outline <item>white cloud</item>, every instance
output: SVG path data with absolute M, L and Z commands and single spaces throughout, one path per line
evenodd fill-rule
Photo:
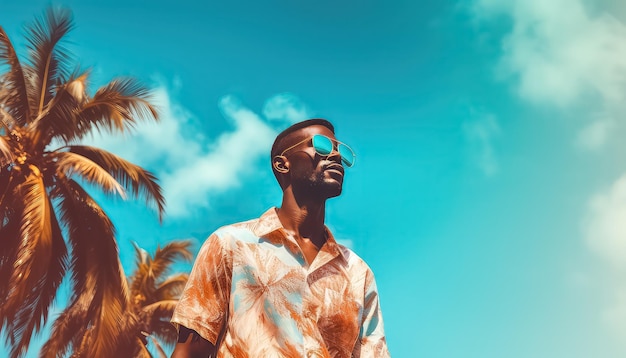
M 589 202 L 588 211 L 583 228 L 587 246 L 608 264 L 609 271 L 604 275 L 601 281 L 597 277 L 595 281 L 605 282 L 601 285 L 606 287 L 606 291 L 609 296 L 605 300 L 604 306 L 599 311 L 601 320 L 621 339 L 626 338 L 626 287 L 623 283 L 626 276 L 626 173 L 624 173 L 612 186 L 593 196 Z
M 207 206 L 211 194 L 229 189 L 238 185 L 242 175 L 252 173 L 258 159 L 269 153 L 272 142 L 277 133 L 255 113 L 244 107 L 233 97 L 228 96 L 221 99 L 219 105 L 225 117 L 233 122 L 234 130 L 220 135 L 215 142 L 209 145 L 205 150 L 194 155 L 193 160 L 185 165 L 181 165 L 172 172 L 161 176 L 168 200 L 168 213 L 174 216 L 185 215 L 190 208 Z
M 290 93 L 282 93 L 272 97 L 266 101 L 263 109 L 263 113 L 266 118 L 270 120 L 281 120 L 293 123 L 307 119 L 311 117 L 311 110 L 297 97 Z
M 589 206 L 589 212 L 585 226 L 586 240 L 590 248 L 603 257 L 617 269 L 621 270 L 626 269 L 626 173 L 620 178 L 609 189 L 604 192 L 594 195 L 591 200 Z
M 190 162 L 200 151 L 200 145 L 204 138 L 200 136 L 190 137 L 194 131 L 189 128 L 193 121 L 193 115 L 176 103 L 172 102 L 170 95 L 165 87 L 158 87 L 153 94 L 153 101 L 159 109 L 160 119 L 158 123 L 152 121 L 139 123 L 133 132 L 122 135 L 111 135 L 107 133 L 95 133 L 89 144 L 101 147 L 111 151 L 127 159 L 145 166 L 161 165 L 165 168 L 172 168 L 177 164 Z
M 598 150 L 607 142 L 608 138 L 616 126 L 616 122 L 612 117 L 606 116 L 597 119 L 580 131 L 578 137 L 578 143 L 584 148 L 591 150 Z
M 511 80 L 519 96 L 531 103 L 556 107 L 569 117 L 581 117 L 586 120 L 576 139 L 579 146 L 591 150 L 599 150 L 612 139 L 618 138 L 626 124 L 623 119 L 626 107 L 626 26 L 624 22 L 626 7 L 613 4 L 609 1 L 591 2 L 584 0 L 473 0 L 473 10 L 477 20 L 483 22 L 499 17 L 510 19 L 510 31 L 504 36 L 496 73 L 501 79 Z M 611 274 L 622 278 L 626 271 L 626 173 L 610 187 L 591 197 L 583 228 L 586 245 L 607 263 Z M 609 278 L 602 284 L 613 296 L 611 307 L 602 309 L 602 317 L 605 323 L 615 326 L 616 330 L 626 335 L 626 291 L 621 290 L 622 285 Z M 593 279 L 581 276 L 580 283 L 585 284 Z
M 471 119 L 463 123 L 463 130 L 467 141 L 470 146 L 470 153 L 479 167 L 486 176 L 491 176 L 497 173 L 498 169 L 498 164 L 493 146 L 493 141 L 501 132 L 495 115 L 483 113 L 475 116 Z
M 260 159 L 269 154 L 271 145 L 277 133 L 274 126 L 230 96 L 223 97 L 217 105 L 225 117 L 232 125 L 232 130 L 224 132 L 213 139 L 208 138 L 199 131 L 192 114 L 174 101 L 164 86 L 155 91 L 155 102 L 160 108 L 161 118 L 159 123 L 140 123 L 131 136 L 113 136 L 106 134 L 95 134 L 90 144 L 101 147 L 119 155 L 128 160 L 153 170 L 160 180 L 167 202 L 167 214 L 172 217 L 184 216 L 196 209 L 209 206 L 212 195 L 238 186 L 242 179 L 253 174 Z M 272 115 L 272 119 L 293 121 L 299 119 L 297 113 L 308 113 L 305 106 L 294 95 L 284 95 L 273 96 L 267 103 L 264 111 Z
M 603 102 L 610 103 L 623 101 L 626 97 L 626 25 L 608 12 L 596 11 L 592 14 L 585 6 L 582 0 L 521 0 L 517 1 L 503 0 L 476 0 L 474 10 L 478 17 L 482 19 L 498 15 L 505 15 L 511 17 L 513 21 L 512 31 L 504 38 L 500 68 L 503 74 L 516 77 L 518 81 L 518 91 L 521 96 L 535 102 L 548 103 L 563 106 L 569 105 L 582 98 L 599 95 Z
M 615 297 L 612 298 L 612 304 L 602 312 L 601 317 L 604 322 L 613 328 L 613 330 L 618 336 L 623 338 L 626 337 L 626 287 L 623 286 L 615 291 L 617 291 Z

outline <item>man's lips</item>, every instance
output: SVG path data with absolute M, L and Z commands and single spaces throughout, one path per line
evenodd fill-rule
M 339 164 L 330 164 L 324 168 L 324 170 L 330 172 L 334 172 L 338 173 L 342 178 L 344 174 L 344 168 Z

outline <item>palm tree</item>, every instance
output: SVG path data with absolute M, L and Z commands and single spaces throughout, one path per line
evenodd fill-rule
M 147 251 L 135 245 L 136 255 L 136 268 L 134 272 L 125 283 L 125 290 L 130 293 L 125 304 L 126 309 L 123 315 L 123 321 L 119 322 L 118 335 L 124 339 L 115 339 L 114 356 L 152 358 L 151 354 L 147 348 L 149 338 L 161 358 L 166 356 L 161 344 L 173 345 L 177 339 L 177 333 L 175 327 L 169 322 L 189 275 L 185 273 L 172 274 L 168 276 L 172 265 L 178 260 L 192 261 L 193 256 L 190 250 L 191 241 L 173 241 L 163 247 L 157 247 L 154 256 L 150 256 Z M 73 331 L 72 340 L 80 343 L 73 347 L 73 355 L 79 355 L 86 350 L 85 345 L 93 328 L 77 325 Z M 63 319 L 63 323 L 59 317 L 58 324 L 70 326 L 81 319 L 67 315 Z M 49 347 L 56 344 L 52 339 L 44 345 L 43 355 L 49 354 Z
M 90 96 L 87 91 L 89 71 L 69 70 L 70 54 L 61 42 L 73 27 L 71 12 L 63 9 L 50 9 L 26 29 L 28 53 L 26 62 L 21 62 L 4 29 L 0 26 L 0 71 L 5 70 L 0 76 L 0 328 L 4 329 L 11 357 L 19 357 L 26 351 L 33 333 L 38 332 L 47 320 L 50 306 L 64 277 L 69 275 L 73 293 L 66 308 L 52 328 L 51 342 L 41 354 L 62 355 L 71 347 L 84 347 L 83 357 L 110 357 L 117 343 L 119 326 L 128 307 L 129 294 L 118 256 L 114 225 L 94 199 L 83 187 L 84 182 L 109 194 L 125 197 L 128 189 L 134 197 L 143 197 L 158 213 L 161 220 L 164 210 L 164 198 L 153 174 L 111 153 L 98 148 L 77 144 L 94 129 L 120 133 L 132 129 L 138 119 L 157 119 L 157 112 L 150 102 L 149 91 L 132 79 L 115 79 Z M 89 332 L 81 342 L 74 334 L 75 327 L 85 327 Z
M 186 240 L 170 242 L 162 248 L 157 247 L 155 254 L 151 257 L 146 251 L 135 245 L 136 253 L 136 269 L 129 281 L 130 301 L 128 302 L 130 322 L 126 325 L 131 330 L 126 334 L 136 336 L 134 349 L 128 349 L 127 352 L 136 352 L 135 356 L 151 357 L 146 348 L 147 338 L 151 338 L 157 350 L 163 352 L 160 341 L 169 345 L 175 344 L 177 339 L 177 332 L 174 326 L 169 322 L 171 318 L 176 305 L 188 278 L 188 274 L 180 273 L 167 276 L 173 264 L 178 260 L 192 261 L 193 256 L 190 250 L 191 242 Z

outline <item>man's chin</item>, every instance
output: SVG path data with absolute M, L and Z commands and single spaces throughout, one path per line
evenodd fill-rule
M 336 197 L 341 195 L 342 191 L 342 185 L 341 183 L 337 183 L 334 185 L 328 185 L 328 186 L 325 191 L 326 192 L 326 196 L 327 198 L 331 198 Z
M 334 179 L 328 179 L 320 180 L 316 182 L 309 182 L 304 185 L 298 185 L 295 182 L 293 186 L 294 190 L 294 194 L 298 197 L 308 197 L 312 199 L 315 198 L 323 200 L 339 196 L 342 192 L 342 182 Z

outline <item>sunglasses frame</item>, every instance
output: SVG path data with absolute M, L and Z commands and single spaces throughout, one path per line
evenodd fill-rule
M 325 157 L 330 156 L 335 150 L 340 156 L 343 164 L 344 164 L 348 167 L 353 167 L 356 160 L 356 155 L 350 146 L 340 141 L 331 138 L 322 134 L 316 134 L 306 138 L 299 142 L 287 148 L 281 152 L 280 156 L 284 156 L 285 152 L 286 152 L 294 148 L 307 141 L 311 140 L 311 147 L 313 147 L 318 155 Z M 314 137 L 318 137 L 316 136 L 323 137 L 328 140 L 333 144 L 331 152 L 327 154 L 320 153 L 318 149 L 314 145 Z M 350 165 L 347 160 L 345 160 L 339 149 L 340 145 L 344 146 L 352 155 L 353 160 Z

